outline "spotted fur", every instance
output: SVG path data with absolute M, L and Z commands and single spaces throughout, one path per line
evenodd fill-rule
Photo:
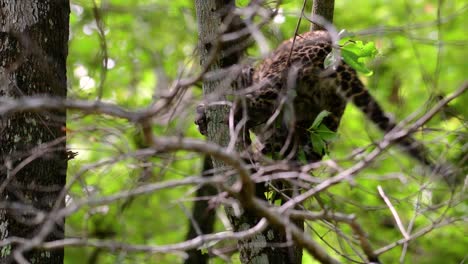
M 265 146 L 264 152 L 274 154 L 280 158 L 298 159 L 298 152 L 303 151 L 307 160 L 311 162 L 320 160 L 324 153 L 317 153 L 313 147 L 310 138 L 310 134 L 307 130 L 312 124 L 319 113 L 325 110 L 331 113 L 321 122 L 332 131 L 336 132 L 348 100 L 354 104 L 374 123 L 383 131 L 387 132 L 394 128 L 396 124 L 387 116 L 378 103 L 371 95 L 360 80 L 355 70 L 343 62 L 334 71 L 326 70 L 324 66 L 325 59 L 332 50 L 331 39 L 326 31 L 314 31 L 299 35 L 284 42 L 255 68 L 246 67 L 237 79 L 236 85 L 238 90 L 245 88 L 247 92 L 242 97 L 247 108 L 237 111 L 237 120 L 243 117 L 247 119 L 246 128 L 253 130 L 260 141 Z M 407 137 L 398 142 L 409 154 L 424 164 L 432 165 L 423 146 L 411 137 Z M 280 114 L 273 118 L 276 112 Z

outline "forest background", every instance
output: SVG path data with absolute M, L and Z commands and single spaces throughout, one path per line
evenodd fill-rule
M 150 247 L 178 243 L 186 240 L 194 194 L 202 181 L 183 182 L 200 176 L 204 155 L 187 151 L 176 151 L 141 159 L 136 153 L 145 147 L 141 128 L 126 120 L 96 112 L 92 114 L 78 110 L 69 110 L 67 125 L 68 149 L 78 154 L 69 161 L 67 178 L 74 181 L 66 200 L 67 205 L 75 203 L 81 205 L 66 219 L 66 236 L 106 242 L 65 247 L 65 263 L 180 263 L 184 257 L 183 250 L 159 252 Z M 186 0 L 157 1 L 143 0 L 134 1 L 116 0 L 97 1 L 73 0 L 71 4 L 69 53 L 67 62 L 68 98 L 92 101 L 99 97 L 102 102 L 133 110 L 143 108 L 169 94 L 177 81 L 189 79 L 200 72 L 197 23 L 194 2 Z M 426 113 L 443 98 L 455 92 L 466 80 L 468 4 L 456 0 L 438 1 L 374 1 L 335 1 L 334 26 L 356 34 L 354 40 L 374 43 L 378 51 L 377 57 L 365 63 L 374 74 L 360 76 L 371 93 L 396 120 L 408 120 L 409 124 Z M 383 263 L 465 263 L 468 243 L 466 220 L 467 203 L 464 199 L 464 177 L 459 179 L 455 191 L 436 177 L 432 177 L 396 147 L 391 147 L 351 178 L 319 194 L 329 211 L 352 215 L 367 234 L 375 250 L 381 250 Z M 462 168 L 467 161 L 467 141 L 466 124 L 468 95 L 464 93 L 438 112 L 415 136 L 427 144 L 436 157 Z M 351 104 L 346 110 L 341 125 L 325 160 L 336 162 L 340 168 L 349 168 L 361 160 L 384 135 Z M 167 109 L 152 119 L 152 132 L 159 137 L 173 136 L 204 140 L 194 123 L 196 107 L 203 99 L 201 86 L 198 82 L 183 91 Z M 297 28 L 302 9 L 309 15 L 312 3 L 303 6 L 303 1 L 283 1 L 276 15 L 261 29 L 260 38 L 247 52 L 249 57 L 258 60 L 286 39 L 293 37 L 295 32 L 306 32 L 311 25 L 305 18 Z M 320 220 L 308 222 L 306 232 L 332 255 L 346 263 L 357 256 L 351 226 Z M 212 263 L 239 262 L 234 240 L 222 240 L 204 245 L 202 251 L 212 256 Z M 224 211 L 219 205 L 215 231 L 222 232 L 229 228 Z M 401 221 L 411 239 L 407 244 L 396 220 Z M 324 166 L 315 171 L 324 178 L 334 174 Z M 230 200 L 222 196 L 211 199 L 214 207 Z M 318 263 L 306 251 L 302 263 Z M 397 218 L 382 197 L 387 197 L 398 214 Z M 248 1 L 238 1 L 239 7 L 245 7 Z M 147 249 L 132 246 L 147 245 Z M 120 245 L 113 249 L 112 242 Z M 131 194 L 133 189 L 141 192 Z

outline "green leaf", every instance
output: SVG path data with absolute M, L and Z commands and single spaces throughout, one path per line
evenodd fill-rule
M 303 164 L 307 164 L 307 160 L 304 150 L 301 148 L 298 152 L 298 156 L 299 162 L 300 160 Z
M 336 138 L 336 133 L 330 130 L 326 125 L 322 124 L 324 118 L 331 114 L 329 111 L 323 110 L 318 114 L 313 123 L 308 130 L 310 133 L 310 139 L 313 146 L 314 151 L 320 154 L 324 154 L 327 152 L 326 145 L 327 141 L 330 141 Z M 303 157 L 305 161 L 305 155 L 302 150 L 299 153 L 299 158 L 302 162 Z
M 310 133 L 310 139 L 312 143 L 314 151 L 319 154 L 323 154 L 325 152 L 326 144 L 324 140 L 318 135 L 315 133 Z
M 341 49 L 343 50 L 344 49 L 349 51 L 355 54 L 356 56 L 364 58 L 374 58 L 378 53 L 378 51 L 375 46 L 374 42 L 368 42 L 365 44 L 361 41 L 348 41 L 343 45 Z
M 264 192 L 265 197 L 267 200 L 272 201 L 272 200 L 274 197 L 274 192 L 272 191 L 266 191 L 268 192 Z
M 309 131 L 312 130 L 314 130 L 318 128 L 322 122 L 324 118 L 330 115 L 330 112 L 326 110 L 322 110 L 317 116 L 309 129 Z
M 273 203 L 275 204 L 273 205 L 280 206 L 282 205 L 282 200 L 280 199 L 276 199 Z
M 272 204 L 277 204 L 278 200 L 280 203 L 279 205 L 281 205 L 281 199 L 278 198 L 277 196 L 278 196 L 276 191 L 270 190 L 271 191 L 264 192 L 265 198 Z
M 378 51 L 375 46 L 374 42 L 369 42 L 365 44 L 361 41 L 356 41 L 352 42 L 348 42 L 344 44 L 341 48 L 341 54 L 344 61 L 350 66 L 356 70 L 366 75 L 370 75 L 373 73 L 370 69 L 366 67 L 365 62 L 364 64 L 365 59 L 373 58 L 377 55 Z
M 330 141 L 334 140 L 337 136 L 336 132 L 333 131 L 329 129 L 326 125 L 322 124 L 320 124 L 320 126 L 315 131 L 315 133 L 319 135 L 324 141 Z
M 366 75 L 371 75 L 373 72 L 369 69 L 367 68 L 363 62 L 359 61 L 359 57 L 357 57 L 355 53 L 353 53 L 350 51 L 346 50 L 342 50 L 341 52 L 343 59 L 346 63 L 347 64 L 357 71 L 362 73 Z

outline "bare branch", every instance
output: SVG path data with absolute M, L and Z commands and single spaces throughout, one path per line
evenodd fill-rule
M 390 210 L 399 229 L 404 238 L 408 240 L 409 236 L 406 231 L 400 218 L 396 210 L 389 199 L 388 198 L 385 194 L 381 186 L 378 186 L 378 191 L 380 195 Z

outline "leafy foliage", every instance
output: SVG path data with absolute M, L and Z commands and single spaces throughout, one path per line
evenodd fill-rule
M 323 119 L 331 113 L 323 109 L 316 118 L 311 126 L 308 130 L 310 133 L 310 139 L 314 149 L 314 151 L 320 154 L 326 154 L 327 150 L 326 148 L 327 142 L 331 142 L 336 137 L 336 133 L 332 131 L 322 123 Z
M 360 72 L 366 75 L 371 75 L 373 72 L 368 68 L 366 66 L 364 62 L 365 59 L 372 59 L 376 56 L 377 50 L 373 42 L 369 42 L 365 44 L 361 41 L 354 41 L 352 42 L 348 42 L 344 44 L 341 48 L 341 53 L 344 61 L 349 65 L 359 72 Z
M 73 0 L 68 68 L 71 98 L 95 99 L 102 91 L 102 99 L 134 110 L 144 106 L 154 98 L 161 98 L 169 92 L 172 81 L 198 72 L 197 31 L 193 1 L 183 0 L 164 1 L 154 0 L 125 1 L 121 0 L 98 1 L 101 21 L 96 22 L 91 1 Z M 466 77 L 466 4 L 461 1 L 444 1 L 439 7 L 436 1 L 415 1 L 389 5 L 387 1 L 357 1 L 336 1 L 335 23 L 337 27 L 355 31 L 358 40 L 344 42 L 341 51 L 344 61 L 366 76 L 361 77 L 386 110 L 401 120 L 419 109 L 431 108 L 440 97 L 452 93 Z M 69 202 L 111 195 L 146 184 L 198 175 L 202 157 L 189 153 L 166 154 L 146 160 L 126 155 L 142 149 L 141 131 L 122 120 L 99 116 L 72 113 L 68 124 L 70 149 L 80 154 L 70 162 L 69 183 L 78 172 L 84 175 L 72 185 Z M 353 184 L 342 184 L 316 197 L 332 211 L 354 214 L 369 233 L 369 240 L 378 248 L 399 240 L 401 235 L 394 223 L 393 217 L 377 192 L 377 185 L 382 185 L 406 226 L 415 232 L 444 218 L 466 216 L 466 204 L 449 205 L 450 191 L 443 183 L 428 181 L 426 185 L 421 184 L 425 172 L 395 148 L 391 148 L 386 155 L 361 172 Z M 160 245 L 183 241 L 194 188 L 176 187 L 160 192 L 147 194 L 98 206 L 86 206 L 72 213 L 66 220 L 67 236 L 103 239 L 134 244 Z M 330 159 L 344 161 L 339 164 L 345 168 L 359 161 L 363 154 L 368 153 L 383 135 L 353 107 L 348 106 L 337 135 L 321 123 L 328 113 L 323 112 L 309 129 L 315 150 L 328 153 Z M 430 145 L 434 153 L 439 153 L 456 164 L 466 155 L 466 117 L 468 113 L 465 103 L 468 99 L 465 95 L 452 102 L 444 112 L 432 119 L 425 131 L 417 131 L 416 136 Z M 448 224 L 410 243 L 404 259 L 406 263 L 461 263 L 466 257 L 466 225 Z M 90 263 L 94 256 L 98 263 L 181 263 L 180 256 L 111 250 L 99 251 L 90 247 L 66 248 L 66 263 Z M 185 106 L 163 116 L 152 129 L 156 135 L 181 135 L 194 138 L 201 138 L 193 122 L 195 106 L 201 99 L 201 88 L 194 86 L 180 99 Z M 360 254 L 352 247 L 352 234 L 347 226 L 339 224 L 340 232 L 332 232 L 328 221 L 314 221 L 308 227 L 322 245 L 337 248 L 353 257 Z M 263 31 L 271 47 L 293 35 L 302 3 L 298 1 L 287 1 L 281 6 L 284 22 L 270 23 Z M 396 263 L 402 255 L 401 246 L 382 254 L 382 263 Z M 359 29 L 375 28 L 372 34 L 360 35 Z M 261 57 L 255 47 L 248 51 L 252 57 Z M 306 254 L 303 263 L 317 263 Z M 301 23 L 299 32 L 308 30 L 309 25 Z M 312 200 L 309 209 L 321 210 Z M 221 258 L 214 258 L 213 263 L 225 263 Z M 103 25 L 104 36 L 99 33 L 99 25 Z M 334 141 L 328 151 L 325 142 Z M 225 230 L 219 222 L 216 230 Z M 336 254 L 345 263 L 349 260 Z M 144 174 L 148 166 L 152 173 Z M 227 246 L 220 242 L 214 246 Z
M 342 60 L 357 71 L 367 76 L 371 76 L 373 72 L 366 66 L 366 62 L 368 59 L 372 59 L 376 56 L 378 52 L 375 46 L 374 42 L 368 42 L 364 44 L 362 41 L 352 41 L 348 40 L 339 48 L 339 52 L 334 51 L 328 54 L 325 60 L 324 64 L 325 68 L 331 67 L 331 66 L 339 64 Z M 340 58 L 337 58 L 336 54 L 340 54 Z

